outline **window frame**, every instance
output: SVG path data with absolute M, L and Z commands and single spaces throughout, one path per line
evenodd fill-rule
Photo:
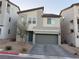
M 11 32 L 9 28 L 8 30 L 8 34 L 11 34 Z
M 2 5 L 2 1 L 0 1 L 0 15 L 2 11 L 2 7 L 1 9 Z
M 33 23 L 31 21 L 31 17 L 29 17 L 28 20 L 28 24 L 29 24 Z
M 9 17 L 9 22 L 11 22 L 11 17 Z
M 7 13 L 10 13 L 10 5 L 11 4 L 7 3 Z
M 70 32 L 73 33 L 74 33 L 74 29 L 71 29 Z
M 1 31 L 2 29 L 0 27 L 0 34 L 1 36 Z
M 47 18 L 47 24 L 52 24 L 51 20 L 53 20 L 51 18 Z
M 32 20 L 33 24 L 36 24 L 36 19 L 37 18 L 33 17 L 33 22 Z
M 73 23 L 73 20 L 70 20 L 71 23 Z
M 36 20 L 37 22 L 36 17 L 31 16 L 33 17 L 28 17 L 28 21 L 27 19 L 28 24 L 32 24 L 33 25 L 37 24 Z
M 79 24 L 79 19 L 77 19 L 77 24 Z

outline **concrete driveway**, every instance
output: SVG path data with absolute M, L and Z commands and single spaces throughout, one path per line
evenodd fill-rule
M 35 44 L 29 53 L 30 54 L 39 55 L 52 56 L 67 57 L 75 58 L 78 57 L 68 52 L 61 47 L 57 45 L 45 45 L 37 44 L 36 46 Z

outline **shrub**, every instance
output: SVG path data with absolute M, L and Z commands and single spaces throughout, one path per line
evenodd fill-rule
M 10 41 L 15 42 L 17 40 L 15 39 L 10 39 Z
M 11 46 L 7 46 L 6 45 L 5 50 L 12 50 L 12 47 Z
M 76 53 L 74 53 L 74 55 L 79 55 Z
M 75 47 L 76 46 L 72 44 L 74 43 L 69 43 L 69 46 Z
M 63 43 L 68 44 L 66 40 L 63 41 L 65 42 Z
M 20 52 L 23 53 L 27 52 L 27 49 L 25 48 L 21 48 Z

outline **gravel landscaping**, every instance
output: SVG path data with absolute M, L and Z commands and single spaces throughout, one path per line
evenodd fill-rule
M 32 45 L 27 43 L 21 42 L 13 42 L 6 40 L 0 40 L 0 50 L 3 49 L 5 51 L 15 52 L 20 53 L 28 53 L 32 47 Z M 9 50 L 8 51 L 8 49 L 9 49 Z
M 61 47 L 62 47 L 69 52 L 75 55 L 78 55 L 79 57 L 79 48 L 70 46 L 67 44 L 62 44 Z

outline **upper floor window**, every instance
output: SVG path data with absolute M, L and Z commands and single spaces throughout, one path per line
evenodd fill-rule
M 9 22 L 11 22 L 11 16 L 9 19 Z
M 47 24 L 51 24 L 51 18 L 48 18 L 47 20 Z
M 72 23 L 73 23 L 73 20 L 69 21 Z
M 73 29 L 70 30 L 72 34 L 74 31 Z
M 0 8 L 2 5 L 2 1 L 0 1 Z
M 2 1 L 0 1 L 0 14 L 1 12 Z
M 0 29 L 0 35 L 1 33 L 1 27 Z
M 28 23 L 31 24 L 31 18 L 29 18 Z
M 78 15 L 79 13 L 79 8 L 78 10 Z
M 9 35 L 11 33 L 9 28 L 8 33 Z
M 79 38 L 79 36 L 76 37 Z
M 36 18 L 33 18 L 33 24 L 36 24 Z
M 10 13 L 10 4 L 7 4 L 7 12 Z
M 79 19 L 77 19 L 77 24 L 79 24 Z
M 28 22 L 30 24 L 36 24 L 36 18 L 34 17 L 29 17 Z
M 79 33 L 79 19 L 77 19 L 78 31 Z

